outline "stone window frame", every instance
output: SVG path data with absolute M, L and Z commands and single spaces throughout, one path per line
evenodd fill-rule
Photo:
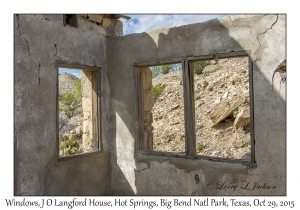
M 56 62 L 57 66 L 56 88 L 57 86 L 56 96 L 56 143 L 57 159 L 59 162 L 77 158 L 81 158 L 96 155 L 102 153 L 102 137 L 101 132 L 102 128 L 101 117 L 101 67 L 89 66 L 78 64 L 69 64 L 63 61 L 57 60 L 59 61 Z M 97 126 L 98 146 L 96 151 L 93 151 L 84 153 L 65 156 L 60 156 L 59 153 L 59 121 L 59 79 L 58 81 L 59 75 L 59 68 L 68 68 L 72 69 L 81 70 L 83 72 L 82 70 L 85 70 L 94 72 L 97 76 L 97 81 L 96 79 L 97 87 L 97 101 L 96 99 L 97 107 L 96 106 L 97 113 Z
M 253 86 L 253 64 L 248 51 L 236 51 L 238 52 L 220 53 L 216 53 L 191 57 L 169 59 L 151 62 L 134 64 L 133 71 L 135 86 L 135 95 L 136 131 L 135 152 L 147 156 L 151 155 L 178 158 L 201 160 L 208 160 L 218 162 L 240 163 L 249 167 L 256 167 L 255 154 L 254 109 Z M 195 120 L 194 87 L 194 73 L 192 70 L 192 62 L 203 60 L 217 60 L 220 58 L 233 58 L 235 57 L 248 57 L 249 85 L 250 111 L 250 126 L 251 156 L 251 160 L 234 159 L 217 157 L 203 156 L 196 154 Z M 174 63 L 181 63 L 182 67 L 182 73 L 184 101 L 185 134 L 185 154 L 179 154 L 171 152 L 154 151 L 142 149 L 140 145 L 149 145 L 149 142 L 145 142 L 144 133 L 144 129 L 143 98 L 141 83 L 141 70 L 143 67 L 147 67 L 168 64 L 172 64 Z

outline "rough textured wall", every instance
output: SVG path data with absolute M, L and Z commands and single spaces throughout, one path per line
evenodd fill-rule
M 109 194 L 110 182 L 109 155 L 106 142 L 109 137 L 104 120 L 101 132 L 103 142 L 101 154 L 64 161 L 57 161 L 57 87 L 58 69 L 57 60 L 62 61 L 66 64 L 100 67 L 102 76 L 101 83 L 103 91 L 102 96 L 102 119 L 107 118 L 109 88 L 107 83 L 106 68 L 106 55 L 105 40 L 108 33 L 103 27 L 83 18 L 78 18 L 78 28 L 63 25 L 63 15 L 14 15 L 14 22 L 15 57 L 14 82 L 14 107 L 15 175 L 15 195 L 104 195 Z
M 128 195 L 132 194 L 141 195 L 286 195 L 286 116 L 285 87 L 283 83 L 280 98 L 272 93 L 272 77 L 275 70 L 286 58 L 285 49 L 286 33 L 285 29 L 286 25 L 285 15 L 248 15 L 246 16 L 233 16 L 207 22 L 174 28 L 157 29 L 148 33 L 134 34 L 123 37 L 109 37 L 107 44 L 109 76 L 109 82 L 111 89 L 112 106 L 110 121 L 113 140 L 111 144 L 112 156 L 111 181 L 111 191 L 113 195 Z M 250 169 L 241 164 L 224 163 L 205 160 L 190 160 L 182 158 L 169 158 L 160 156 L 144 155 L 135 152 L 134 147 L 137 140 L 137 125 L 135 113 L 135 92 L 133 68 L 133 64 L 176 58 L 180 58 L 218 53 L 225 53 L 234 52 L 247 50 L 253 63 L 254 124 L 255 152 L 256 167 Z M 262 185 L 261 189 L 255 189 L 255 183 Z M 194 179 L 197 174 L 199 178 L 199 183 Z

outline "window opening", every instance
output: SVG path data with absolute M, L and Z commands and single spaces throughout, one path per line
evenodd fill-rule
M 78 27 L 78 23 L 77 16 L 74 14 L 67 14 L 65 15 L 64 16 L 64 25 L 68 25 L 76 28 Z
M 215 60 L 207 60 L 193 61 L 192 63 L 194 78 L 194 94 L 195 116 L 196 155 L 226 158 L 251 160 L 250 106 L 249 81 L 249 70 L 248 57 L 220 58 L 217 63 Z
M 182 77 L 182 68 L 180 63 L 175 64 L 168 64 L 144 67 L 140 67 L 141 82 L 143 103 L 143 121 L 144 133 L 143 131 L 144 141 L 140 144 L 140 149 L 154 151 L 178 153 L 185 153 L 184 112 L 183 90 Z
M 87 70 L 85 69 L 82 70 L 65 68 L 59 68 L 58 72 L 58 126 L 59 130 L 58 134 L 59 142 L 59 157 L 61 157 L 86 153 L 94 152 L 99 150 L 99 137 L 98 133 L 99 129 L 98 114 L 98 100 L 97 89 L 98 71 Z

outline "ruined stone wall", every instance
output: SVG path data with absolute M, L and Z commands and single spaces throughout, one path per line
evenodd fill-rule
M 15 195 L 109 195 L 110 187 L 109 152 L 108 147 L 109 132 L 107 128 L 106 121 L 109 105 L 109 89 L 106 73 L 106 51 L 105 40 L 107 36 L 113 36 L 122 35 L 121 31 L 122 25 L 121 21 L 102 15 L 82 16 L 78 16 L 77 27 L 64 25 L 64 15 L 14 15 L 14 22 L 14 99 L 14 176 Z M 101 144 L 102 151 L 97 154 L 58 162 L 58 130 L 57 99 L 58 77 L 58 63 L 71 67 L 96 67 L 101 69 L 101 87 L 102 91 L 101 98 L 102 125 L 101 136 L 103 140 Z
M 212 21 L 173 28 L 167 28 L 154 30 L 148 33 L 134 34 L 123 37 L 112 37 L 108 39 L 107 48 L 108 55 L 109 83 L 111 88 L 112 108 L 110 115 L 113 137 L 111 145 L 112 156 L 111 175 L 112 184 L 111 189 L 112 195 L 249 195 L 286 195 L 286 117 L 285 82 L 280 83 L 281 88 L 279 94 L 274 94 L 272 86 L 274 72 L 286 58 L 286 36 L 286 15 L 248 15 L 246 16 L 232 16 Z M 241 51 L 247 51 L 253 65 L 253 86 L 254 122 L 255 162 L 254 167 L 248 167 L 240 163 L 230 163 L 206 160 L 167 157 L 140 153 L 136 151 L 138 139 L 138 127 L 136 107 L 136 89 L 133 68 L 134 64 L 168 60 L 205 55 L 211 55 L 216 52 L 220 54 Z M 232 187 L 225 190 L 220 189 L 218 183 L 225 186 L 237 185 L 236 190 Z M 272 186 L 268 189 L 255 189 L 255 184 Z M 245 183 L 249 183 L 248 190 L 243 188 Z M 125 53 L 120 49 L 127 49 Z M 197 183 L 195 177 L 199 178 Z

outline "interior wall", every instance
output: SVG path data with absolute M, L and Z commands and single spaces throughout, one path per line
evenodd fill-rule
M 110 194 L 110 175 L 108 141 L 109 136 L 105 119 L 107 119 L 109 90 L 106 73 L 106 54 L 105 41 L 107 32 L 105 28 L 89 20 L 79 17 L 77 28 L 63 24 L 63 15 L 14 15 L 14 50 L 15 54 L 14 85 L 14 157 L 15 195 L 105 195 Z M 57 115 L 58 61 L 63 62 L 71 66 L 101 67 L 101 87 L 103 91 L 101 97 L 102 128 L 101 132 L 102 140 L 102 150 L 100 154 L 81 157 L 63 161 L 58 161 L 57 146 L 58 139 L 57 132 Z
M 280 97 L 276 96 L 272 91 L 272 77 L 275 70 L 286 58 L 286 15 L 252 15 L 240 16 L 236 15 L 201 23 L 172 28 L 159 29 L 146 33 L 128 35 L 123 37 L 109 37 L 107 43 L 108 71 L 109 84 L 111 88 L 111 100 L 110 125 L 112 130 L 111 155 L 111 195 L 286 195 L 286 117 L 285 86 L 283 82 Z M 149 155 L 144 155 L 135 151 L 135 145 L 137 141 L 137 125 L 135 108 L 136 104 L 133 66 L 136 64 L 166 60 L 219 53 L 237 52 L 238 51 L 247 51 L 253 63 L 254 126 L 255 154 L 256 167 L 251 167 L 238 163 L 228 163 L 205 160 L 196 160 Z M 238 185 L 236 188 L 219 189 L 222 183 L 226 186 Z M 195 180 L 195 175 L 199 175 L 199 184 Z M 266 187 L 254 188 L 259 185 Z M 248 183 L 247 189 L 243 186 Z

